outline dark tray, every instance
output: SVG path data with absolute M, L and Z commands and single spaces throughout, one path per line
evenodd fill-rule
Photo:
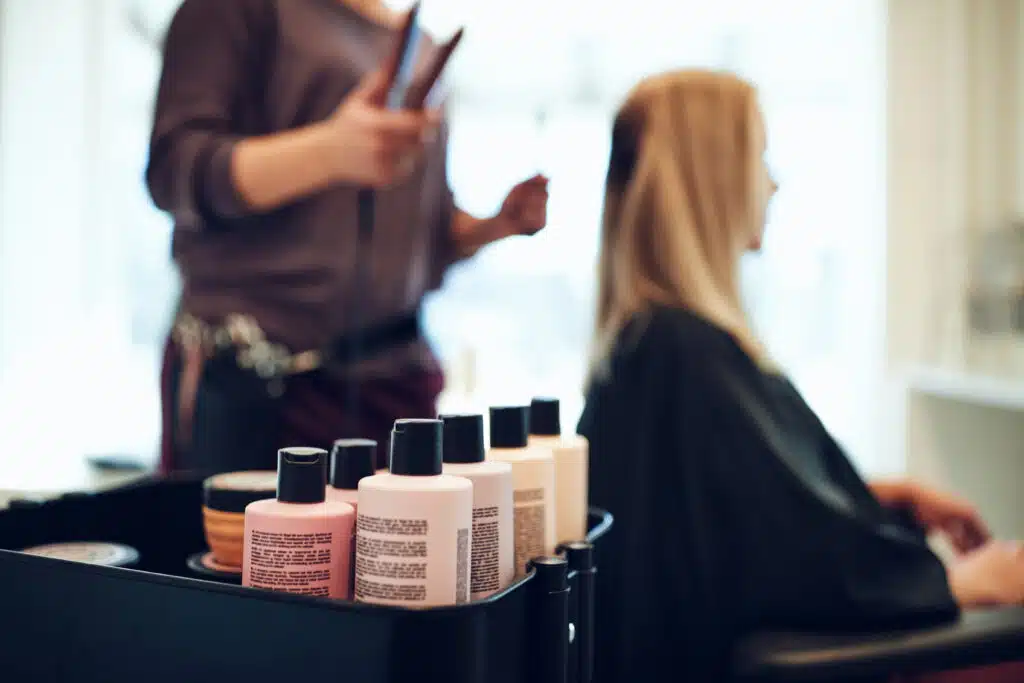
M 592 658 L 592 567 L 568 572 L 565 560 L 536 566 L 529 575 L 496 597 L 462 606 L 415 611 L 268 592 L 192 578 L 186 564 L 187 556 L 205 549 L 201 518 L 201 481 L 193 478 L 152 479 L 98 494 L 71 494 L 43 503 L 16 501 L 0 514 L 0 674 L 5 682 L 190 683 L 230 681 L 288 683 L 443 681 L 447 683 L 573 683 L 589 681 Z M 119 542 L 136 548 L 142 557 L 134 569 L 103 567 L 28 555 L 13 551 L 38 544 L 80 540 Z M 612 525 L 611 515 L 592 509 L 589 542 L 596 542 Z

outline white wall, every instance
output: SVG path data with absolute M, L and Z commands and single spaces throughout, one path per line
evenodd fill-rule
M 887 459 L 893 469 L 953 490 L 977 503 L 997 534 L 1013 537 L 1024 535 L 1024 501 L 1017 490 L 1024 473 L 1024 381 L 1007 366 L 980 368 L 977 360 L 990 344 L 1013 347 L 1013 342 L 969 333 L 965 308 L 972 237 L 1021 215 L 1024 184 L 1021 162 L 1024 158 L 1024 39 L 1022 3 L 1018 0 L 890 0 L 888 301 L 887 355 L 891 402 L 887 404 L 891 447 Z M 998 377 L 988 378 L 978 375 L 983 368 Z
M 1024 122 L 1019 67 L 1021 51 L 1021 3 L 1017 0 L 890 0 L 889 101 L 888 360 L 890 371 L 906 364 L 963 365 L 966 349 L 963 290 L 966 285 L 968 233 L 1000 224 L 1021 209 L 1023 181 L 1017 162 L 1023 142 L 1018 129 Z

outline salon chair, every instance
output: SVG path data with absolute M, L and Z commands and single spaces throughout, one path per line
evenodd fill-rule
M 926 628 L 861 634 L 843 633 L 777 632 L 756 634 L 739 644 L 734 654 L 733 669 L 737 680 L 748 682 L 794 683 L 821 682 L 872 683 L 890 681 L 893 675 L 951 671 L 1024 660 L 1024 607 L 964 611 L 956 622 Z M 911 510 L 897 513 L 901 524 L 907 529 L 926 537 L 924 529 L 918 525 Z
M 754 635 L 739 645 L 734 656 L 734 669 L 737 679 L 743 681 L 784 683 L 836 681 L 887 681 L 892 675 L 954 670 L 1024 660 L 1024 606 L 965 612 L 957 622 L 925 629 L 868 634 L 768 633 Z

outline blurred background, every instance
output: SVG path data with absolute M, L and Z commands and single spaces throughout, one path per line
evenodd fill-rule
M 510 184 L 539 171 L 551 176 L 549 228 L 537 237 L 496 244 L 453 271 L 427 308 L 427 331 L 447 367 L 448 385 L 441 407 L 503 403 L 541 393 L 561 397 L 570 429 L 578 416 L 591 323 L 598 227 L 611 116 L 629 85 L 650 72 L 684 65 L 733 69 L 758 84 L 767 116 L 771 165 L 780 184 L 763 252 L 744 265 L 750 313 L 773 353 L 866 474 L 916 473 L 982 498 L 994 526 L 1024 535 L 1024 514 L 1017 490 L 1024 476 L 1024 231 L 1018 222 L 1024 208 L 1024 9 L 1020 0 L 719 0 L 713 3 L 690 0 L 558 0 L 425 0 L 423 22 L 440 35 L 465 24 L 468 36 L 452 66 L 450 181 L 462 207 L 480 214 L 494 213 Z M 125 455 L 147 466 L 154 462 L 159 434 L 158 365 L 178 286 L 169 257 L 170 221 L 151 206 L 142 179 L 160 60 L 159 42 L 178 0 L 3 0 L 0 4 L 0 489 L 58 489 L 90 477 L 89 456 Z

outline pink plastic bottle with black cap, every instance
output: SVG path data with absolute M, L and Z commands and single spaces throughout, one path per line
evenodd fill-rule
M 245 509 L 242 585 L 284 592 L 343 599 L 350 598 L 349 577 L 355 510 L 348 503 L 326 501 L 327 451 L 319 448 L 292 447 L 278 450 L 278 477 L 276 498 L 250 503 Z

